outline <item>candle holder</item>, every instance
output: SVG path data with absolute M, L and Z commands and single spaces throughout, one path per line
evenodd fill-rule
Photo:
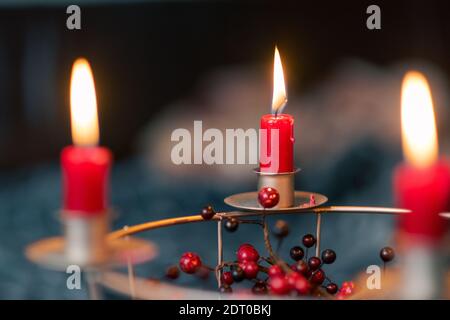
M 39 265 L 53 270 L 66 271 L 67 267 L 71 265 L 76 265 L 85 270 L 91 272 L 96 272 L 105 268 L 116 267 L 126 265 L 130 263 L 140 263 L 150 260 L 157 255 L 157 250 L 155 245 L 148 241 L 127 236 L 119 238 L 111 239 L 108 236 L 110 232 L 109 225 L 110 218 L 112 215 L 112 210 L 108 210 L 100 214 L 85 217 L 78 212 L 66 210 L 61 210 L 61 217 L 64 228 L 64 236 L 51 237 L 39 240 L 33 243 L 27 247 L 25 253 L 28 259 Z M 129 227 L 124 226 L 124 231 Z
M 270 215 L 291 214 L 316 214 L 315 244 L 315 257 L 320 257 L 322 215 L 343 213 L 402 214 L 409 213 L 409 210 L 393 208 L 342 206 L 324 206 L 328 200 L 326 196 L 318 193 L 305 191 L 295 191 L 294 178 L 299 169 L 285 173 L 265 173 L 255 169 L 258 176 L 258 190 L 268 186 L 277 190 L 279 195 L 279 204 L 272 208 L 263 208 L 258 201 L 258 191 L 235 194 L 225 198 L 224 202 L 235 210 L 231 211 L 214 213 L 208 218 L 198 215 L 180 217 L 148 222 L 131 226 L 127 226 L 108 234 L 110 211 L 87 216 L 80 212 L 63 210 L 62 215 L 65 228 L 65 237 L 60 237 L 45 239 L 32 244 L 26 250 L 26 255 L 32 261 L 51 269 L 64 270 L 71 264 L 76 264 L 96 277 L 88 277 L 91 298 L 99 298 L 97 284 L 128 295 L 132 298 L 151 299 L 169 299 L 175 296 L 180 299 L 201 299 L 224 298 L 220 293 L 203 290 L 190 289 L 136 277 L 133 265 L 151 260 L 156 256 L 156 246 L 145 240 L 132 238 L 133 235 L 146 231 L 183 224 L 215 221 L 217 225 L 217 267 L 208 269 L 215 273 L 218 287 L 222 288 L 223 269 L 230 265 L 223 258 L 224 245 L 222 234 L 224 225 L 244 223 L 252 223 L 263 227 L 264 244 L 269 255 L 268 261 L 283 266 L 286 272 L 291 272 L 287 264 L 278 258 L 270 242 L 267 219 Z M 127 274 L 111 271 L 115 266 L 127 265 Z M 252 298 L 252 295 L 230 294 L 225 297 L 235 299 L 242 298 Z M 247 217 L 254 217 L 250 221 Z
M 106 236 L 110 229 L 109 222 L 109 211 L 92 214 L 86 216 L 84 212 L 80 212 L 68 210 L 61 210 L 61 215 L 64 227 L 65 241 L 65 251 L 67 262 L 81 266 L 100 265 L 106 262 L 109 258 L 109 249 L 105 240 Z
M 277 173 L 263 172 L 258 168 L 253 170 L 258 176 L 258 191 L 264 187 L 271 187 L 275 189 L 279 192 L 280 198 L 278 203 L 275 207 L 275 209 L 292 207 L 296 205 L 295 188 L 295 174 L 301 170 L 296 168 L 293 172 Z
M 44 239 L 30 245 L 26 250 L 26 256 L 32 261 L 45 267 L 58 270 L 66 270 L 67 266 L 75 261 L 82 262 L 84 270 L 97 276 L 88 278 L 91 298 L 99 298 L 98 285 L 128 295 L 132 298 L 149 299 L 171 299 L 175 297 L 179 299 L 240 299 L 263 298 L 250 294 L 235 293 L 224 295 L 214 291 L 185 288 L 155 280 L 150 280 L 136 277 L 134 271 L 134 265 L 152 260 L 157 254 L 156 246 L 151 242 L 131 237 L 135 234 L 171 226 L 201 222 L 208 224 L 215 221 L 217 225 L 217 267 L 215 271 L 218 287 L 222 286 L 223 259 L 224 243 L 222 238 L 223 226 L 225 222 L 231 219 L 240 219 L 244 221 L 248 216 L 263 220 L 253 220 L 264 227 L 265 244 L 270 247 L 268 236 L 266 217 L 274 215 L 287 214 L 316 214 L 316 239 L 315 256 L 320 256 L 322 215 L 345 213 L 360 214 L 407 214 L 409 210 L 393 208 L 342 206 L 324 206 L 328 198 L 321 194 L 303 191 L 294 191 L 294 206 L 267 209 L 261 208 L 257 203 L 257 191 L 232 195 L 223 200 L 236 210 L 216 213 L 211 220 L 206 220 L 200 215 L 187 216 L 147 222 L 138 225 L 126 226 L 108 234 L 102 239 L 102 235 L 107 229 L 107 218 L 89 221 L 79 221 L 68 217 L 67 211 L 63 213 L 66 229 L 66 237 L 59 237 Z M 125 274 L 114 271 L 114 267 L 126 265 L 128 270 Z M 290 182 L 283 181 L 288 187 Z
M 300 215 L 311 214 L 316 214 L 316 246 L 315 257 L 320 255 L 322 215 L 347 213 L 352 214 L 384 214 L 391 215 L 406 214 L 411 211 L 405 209 L 378 207 L 350 206 L 324 206 L 327 197 L 320 198 L 322 202 L 315 206 L 265 209 L 258 207 L 241 209 L 242 202 L 238 198 L 249 199 L 251 195 L 257 197 L 257 192 L 249 192 L 231 196 L 225 199 L 226 203 L 232 206 L 232 201 L 238 199 L 236 203 L 240 206 L 237 211 L 219 212 L 214 215 L 211 220 L 206 220 L 200 215 L 185 216 L 143 223 L 115 231 L 108 235 L 108 242 L 148 231 L 184 224 L 197 223 L 201 222 L 206 224 L 217 223 L 217 266 L 223 266 L 224 262 L 223 256 L 224 246 L 222 231 L 224 222 L 230 219 L 246 219 L 250 217 L 262 217 L 266 227 L 265 216 L 288 214 Z M 186 299 L 192 300 L 231 299 L 273 299 L 278 297 L 254 295 L 250 293 L 238 293 L 222 294 L 216 291 L 187 288 L 150 279 L 135 277 L 133 271 L 124 274 L 114 271 L 105 270 L 99 281 L 105 288 L 130 296 L 131 298 L 148 299 Z M 222 287 L 222 268 L 216 268 L 217 286 Z M 296 191 L 297 196 L 306 198 L 311 192 Z M 357 297 L 363 299 L 369 295 L 358 293 Z M 358 283 L 365 283 L 366 279 L 358 279 Z M 325 293 L 321 298 L 332 298 Z

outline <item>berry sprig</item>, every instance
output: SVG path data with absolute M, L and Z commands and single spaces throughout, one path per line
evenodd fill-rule
M 204 264 L 199 255 L 193 252 L 187 252 L 182 255 L 179 261 L 179 267 L 172 266 L 166 270 L 166 278 L 175 279 L 179 277 L 180 270 L 187 274 L 196 275 L 205 279 L 211 272 L 215 272 L 216 276 L 220 278 L 221 285 L 219 289 L 220 293 L 230 293 L 238 283 L 247 282 L 252 282 L 251 291 L 255 294 L 296 295 L 333 296 L 337 299 L 345 299 L 354 293 L 355 287 L 353 282 L 344 282 L 340 288 L 327 275 L 324 269 L 326 265 L 332 265 L 336 260 L 337 256 L 335 251 L 331 249 L 324 249 L 319 256 L 308 256 L 310 250 L 317 245 L 317 240 L 313 234 L 306 234 L 301 239 L 301 243 L 290 248 L 289 256 L 294 262 L 290 265 L 278 256 L 282 242 L 291 233 L 288 223 L 283 220 L 277 220 L 270 233 L 266 219 L 266 212 L 263 210 L 262 219 L 247 220 L 235 217 L 220 216 L 224 221 L 224 228 L 229 232 L 236 232 L 240 224 L 245 223 L 260 225 L 263 229 L 264 243 L 268 256 L 263 256 L 253 245 L 246 243 L 239 246 L 236 252 L 235 260 L 221 263 L 213 268 Z M 258 200 L 263 209 L 274 208 L 279 202 L 279 193 L 273 188 L 262 188 L 258 194 Z M 394 259 L 395 254 L 392 248 L 386 247 L 380 251 L 380 258 L 386 263 Z M 204 220 L 212 220 L 216 214 L 212 206 L 205 206 L 200 213 Z M 272 248 L 270 234 L 277 239 L 278 243 L 275 252 Z

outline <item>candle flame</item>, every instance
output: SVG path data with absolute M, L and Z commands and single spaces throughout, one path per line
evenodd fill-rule
M 88 61 L 83 58 L 78 58 L 74 63 L 72 70 L 70 92 L 71 119 L 72 139 L 74 144 L 78 146 L 90 146 L 97 145 L 99 140 L 99 126 L 98 121 L 96 96 L 94 80 L 91 68 Z
M 283 109 L 287 102 L 287 98 L 284 77 L 283 68 L 279 52 L 277 47 L 275 47 L 274 62 L 274 83 L 273 90 L 272 109 L 272 113 L 281 113 Z
M 411 71 L 406 74 L 403 80 L 401 99 L 401 114 L 402 132 L 403 152 L 407 162 L 416 167 L 423 168 L 428 167 L 434 163 L 438 157 L 438 145 L 436 125 L 431 93 L 427 80 L 423 74 L 415 71 Z

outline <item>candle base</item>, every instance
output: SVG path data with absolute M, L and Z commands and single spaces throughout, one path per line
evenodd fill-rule
M 445 277 L 444 264 L 441 251 L 436 247 L 431 245 L 425 245 L 415 244 L 414 247 L 409 248 L 404 254 L 403 261 L 403 266 L 402 283 L 400 291 L 400 299 L 417 300 L 442 299 L 444 294 L 443 287 Z
M 295 206 L 295 174 L 301 169 L 296 169 L 292 172 L 280 173 L 272 173 L 262 172 L 258 169 L 254 169 L 258 176 L 258 190 L 265 187 L 271 187 L 277 190 L 280 196 L 279 203 L 273 208 L 287 208 Z
M 63 210 L 62 214 L 65 228 L 65 253 L 68 263 L 83 266 L 90 266 L 102 264 L 108 260 L 109 256 L 109 252 L 106 240 L 106 236 L 109 231 L 109 213 L 103 213 L 92 216 L 83 216 L 71 214 L 70 212 Z

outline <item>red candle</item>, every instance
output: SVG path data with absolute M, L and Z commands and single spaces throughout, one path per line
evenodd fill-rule
M 71 82 L 71 123 L 74 146 L 69 146 L 63 149 L 61 156 L 61 160 L 63 175 L 63 207 L 69 215 L 93 216 L 105 213 L 108 206 L 108 180 L 112 159 L 111 152 L 106 148 L 97 146 L 99 138 L 96 95 L 92 72 L 88 62 L 84 59 L 77 59 L 73 66 Z
M 276 173 L 291 172 L 294 170 L 293 163 L 293 153 L 294 137 L 293 132 L 294 118 L 288 114 L 281 114 L 277 115 L 267 114 L 262 116 L 260 126 L 262 130 L 266 130 L 266 134 L 261 134 L 260 159 L 260 168 L 261 172 Z
M 274 86 L 272 106 L 272 114 L 267 114 L 262 116 L 260 126 L 261 130 L 260 149 L 260 171 L 267 173 L 285 173 L 294 171 L 293 159 L 294 135 L 294 118 L 288 114 L 280 114 L 287 101 L 283 71 L 282 65 L 278 49 L 275 47 L 274 66 Z
M 402 128 L 403 146 L 406 162 L 397 167 L 394 176 L 394 190 L 398 206 L 410 209 L 413 213 L 400 216 L 400 229 L 417 240 L 436 242 L 440 240 L 446 231 L 446 220 L 439 216 L 439 213 L 446 211 L 450 208 L 450 168 L 446 162 L 438 159 L 438 150 L 437 133 L 431 95 L 426 78 L 418 72 L 409 72 L 404 78 L 402 90 Z

